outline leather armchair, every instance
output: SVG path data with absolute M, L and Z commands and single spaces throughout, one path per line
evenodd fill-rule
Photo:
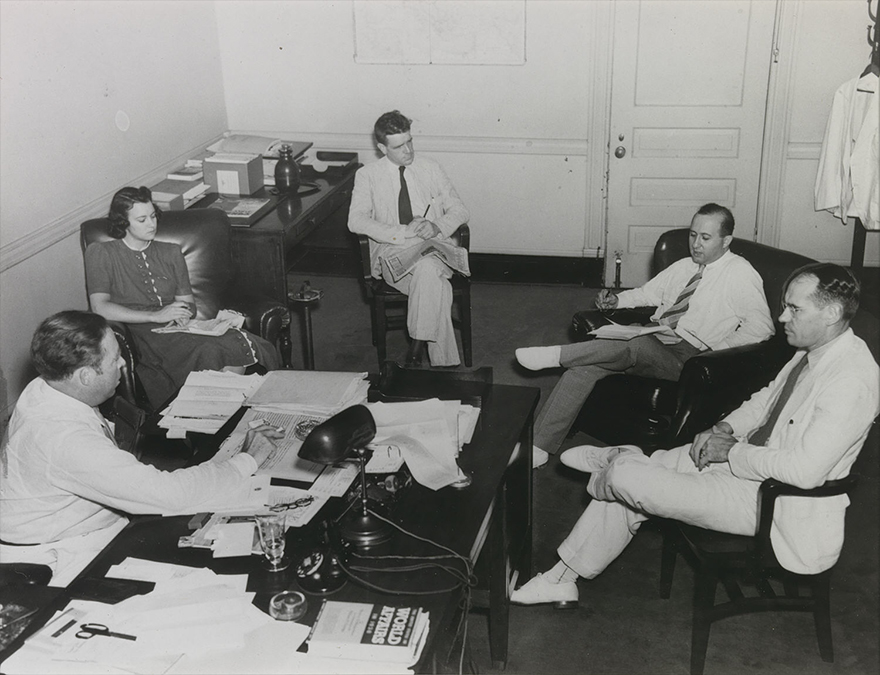
M 776 334 L 764 343 L 698 354 L 686 363 L 678 382 L 620 374 L 605 378 L 598 383 L 583 407 L 573 427 L 609 444 L 633 443 L 648 451 L 676 446 L 690 441 L 696 433 L 710 426 L 771 380 L 793 353 L 778 325 L 784 281 L 795 269 L 814 261 L 810 258 L 755 242 L 734 239 L 731 250 L 747 259 L 762 277 L 767 300 L 777 328 Z M 652 274 L 656 274 L 677 260 L 689 255 L 687 227 L 663 233 L 655 245 Z M 588 338 L 587 332 L 609 321 L 599 310 L 586 310 L 575 314 L 572 320 L 573 337 L 580 342 Z M 616 310 L 613 317 L 617 323 L 645 323 L 654 310 Z
M 230 225 L 227 215 L 220 209 L 206 208 L 162 212 L 155 240 L 179 244 L 186 261 L 193 292 L 201 319 L 213 318 L 220 309 L 233 309 L 245 315 L 245 329 L 277 345 L 282 330 L 289 325 L 289 312 L 285 305 L 267 297 L 247 294 L 236 287 L 235 273 L 230 253 Z M 123 323 L 111 322 L 125 361 L 117 394 L 148 411 L 151 407 L 134 373 L 138 358 L 127 327 Z M 83 253 L 90 244 L 111 240 L 107 230 L 108 218 L 87 220 L 81 225 L 80 240 Z

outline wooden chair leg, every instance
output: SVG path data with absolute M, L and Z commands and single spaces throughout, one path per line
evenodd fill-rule
M 693 604 L 692 635 L 690 670 L 691 675 L 703 675 L 711 626 L 711 613 L 714 603 L 717 580 L 712 573 L 700 568 L 695 571 L 695 587 Z
M 459 308 L 461 320 L 461 337 L 465 366 L 472 367 L 473 361 L 472 338 L 471 309 L 470 287 L 467 284 L 459 299 Z
M 375 319 L 375 331 L 377 354 L 380 368 L 385 361 L 387 352 L 386 345 L 386 333 L 387 329 L 386 320 L 386 307 L 384 302 L 381 298 L 376 298 L 374 303 Z
M 659 589 L 661 599 L 669 599 L 671 595 L 671 587 L 673 582 L 677 553 L 677 545 L 672 532 L 664 531 L 661 556 L 661 565 Z
M 833 645 L 831 627 L 830 604 L 830 573 L 827 572 L 819 575 L 814 581 L 812 590 L 814 603 L 813 613 L 821 659 L 826 662 L 833 662 Z

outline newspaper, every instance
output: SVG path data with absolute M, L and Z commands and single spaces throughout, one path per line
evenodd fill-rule
M 467 250 L 447 242 L 430 239 L 385 257 L 385 261 L 395 282 L 400 280 L 404 276 L 409 273 L 415 264 L 424 257 L 433 256 L 440 260 L 453 270 L 465 276 L 470 276 L 468 254 Z

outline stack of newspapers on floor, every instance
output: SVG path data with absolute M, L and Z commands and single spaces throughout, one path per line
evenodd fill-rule
M 140 593 L 112 604 L 74 599 L 2 664 L 5 675 L 45 675 L 49 673 L 137 673 L 145 675 L 167 673 L 409 673 L 423 647 L 427 633 L 427 614 L 417 609 L 366 606 L 355 615 L 379 611 L 372 634 L 389 645 L 400 642 L 401 647 L 375 647 L 368 657 L 356 649 L 373 645 L 353 645 L 337 658 L 327 658 L 333 650 L 334 635 L 349 631 L 328 625 L 332 612 L 323 609 L 316 630 L 295 621 L 276 621 L 253 604 L 255 593 L 247 591 L 248 575 L 217 574 L 207 569 L 129 558 L 109 569 L 106 580 L 114 588 L 125 586 L 125 580 L 136 580 Z M 107 626 L 111 636 L 96 635 L 91 639 L 80 638 L 83 623 Z M 325 635 L 327 650 L 316 647 Z M 307 654 L 303 644 L 312 632 Z

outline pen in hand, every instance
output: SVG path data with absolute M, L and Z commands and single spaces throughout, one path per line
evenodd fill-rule
M 424 218 L 426 217 L 429 210 L 430 210 L 431 205 L 430 202 L 427 206 L 423 215 L 423 219 Z

